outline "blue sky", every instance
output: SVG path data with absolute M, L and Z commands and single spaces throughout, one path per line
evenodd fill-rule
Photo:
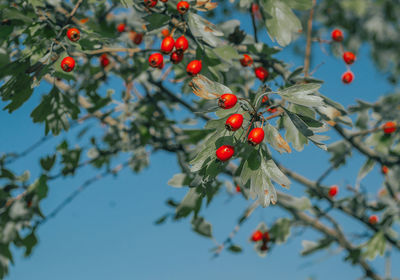
M 171 280 L 229 279 L 236 280 L 247 278 L 286 279 L 355 279 L 361 275 L 360 270 L 342 262 L 344 254 L 333 247 L 330 255 L 325 252 L 304 259 L 299 256 L 302 239 L 314 239 L 319 236 L 311 231 L 305 231 L 303 235 L 291 238 L 288 243 L 277 247 L 265 258 L 259 258 L 247 239 L 259 222 L 263 221 L 270 225 L 276 218 L 288 215 L 276 207 L 257 210 L 235 237 L 235 242 L 243 246 L 244 252 L 235 256 L 224 251 L 218 259 L 212 259 L 209 251 L 214 245 L 211 240 L 201 237 L 191 231 L 189 221 L 169 222 L 161 226 L 156 226 L 152 223 L 168 210 L 164 202 L 169 197 L 182 198 L 187 190 L 169 187 L 166 183 L 179 170 L 174 155 L 158 151 L 151 159 L 151 167 L 136 175 L 127 169 L 116 178 L 107 178 L 95 184 L 84 192 L 55 218 L 44 225 L 38 231 L 40 242 L 30 258 L 24 259 L 20 250 L 15 249 L 15 265 L 11 266 L 9 280 L 33 279 L 50 280 L 124 279 Z M 357 98 L 372 101 L 393 89 L 386 82 L 383 75 L 376 71 L 369 57 L 367 47 L 363 47 L 352 69 L 356 80 L 350 85 L 342 85 L 340 78 L 346 67 L 341 60 L 324 54 L 317 44 L 313 47 L 314 65 L 324 62 L 314 76 L 326 81 L 320 92 L 345 105 L 353 104 Z M 0 152 L 20 151 L 43 135 L 44 127 L 32 123 L 29 114 L 38 103 L 41 95 L 49 88 L 45 85 L 38 88 L 31 99 L 22 108 L 11 115 L 4 111 L 0 111 L 0 123 L 3 132 L 0 141 Z M 223 194 L 203 213 L 214 226 L 213 231 L 217 241 L 223 241 L 232 230 L 244 208 L 251 203 L 237 195 L 227 204 L 227 196 Z M 314 146 L 309 145 L 304 152 L 278 156 L 280 161 L 296 171 L 315 180 L 327 167 L 328 155 Z M 42 204 L 45 215 L 86 179 L 96 174 L 91 168 L 87 168 L 75 177 L 53 181 L 50 186 L 49 196 Z M 327 178 L 325 184 L 339 184 L 343 189 L 346 184 L 354 184 L 356 174 L 365 159 L 354 151 L 355 155 L 348 165 Z M 66 135 L 60 135 L 27 157 L 13 164 L 13 168 L 22 171 L 28 169 L 35 175 L 38 171 L 38 157 L 50 152 Z M 380 187 L 383 179 L 377 167 L 363 180 L 363 186 L 373 193 Z M 296 67 L 303 64 L 302 58 L 296 57 L 289 48 L 278 56 Z M 361 231 L 362 226 L 340 215 L 335 216 L 343 221 L 347 233 L 356 230 Z M 301 196 L 304 190 L 302 186 L 294 183 L 288 194 Z M 383 271 L 383 260 L 379 257 L 374 266 L 379 272 Z M 249 18 L 243 18 L 242 28 L 249 29 Z M 393 267 L 393 275 L 400 276 L 400 267 Z M 331 142 L 338 138 L 333 131 L 328 133 L 332 138 Z M 264 30 L 258 35 L 265 40 L 267 35 Z M 108 85 L 118 89 L 121 85 Z M 394 256 L 399 261 L 399 254 Z

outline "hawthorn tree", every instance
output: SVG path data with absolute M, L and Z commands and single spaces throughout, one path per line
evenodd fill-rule
M 351 83 L 355 76 L 350 69 L 360 44 L 367 43 L 378 68 L 388 74 L 388 82 L 396 85 L 399 74 L 400 7 L 395 1 L 295 0 L 179 1 L 175 0 L 51 1 L 8 1 L 0 0 L 0 92 L 3 108 L 11 114 L 22 106 L 35 93 L 43 97 L 31 113 L 32 121 L 44 125 L 44 137 L 28 145 L 26 150 L 1 154 L 0 163 L 0 277 L 4 277 L 12 260 L 12 245 L 24 248 L 28 257 L 37 243 L 36 230 L 49 219 L 54 217 L 83 190 L 106 176 L 115 175 L 125 167 L 138 173 L 149 165 L 151 153 L 162 150 L 175 154 L 182 173 L 172 175 L 168 183 L 186 193 L 182 201 L 167 200 L 171 210 L 155 223 L 189 218 L 194 231 L 212 239 L 212 226 L 204 217 L 204 209 L 218 195 L 238 193 L 251 202 L 230 234 L 214 248 L 213 253 L 216 257 L 225 249 L 238 254 L 242 249 L 233 236 L 257 207 L 280 207 L 289 214 L 269 224 L 261 223 L 250 238 L 255 244 L 255 251 L 262 256 L 287 240 L 293 228 L 310 228 L 320 234 L 320 240 L 303 241 L 305 256 L 336 245 L 346 252 L 346 261 L 361 268 L 366 279 L 392 279 L 390 274 L 383 276 L 377 273 L 371 261 L 388 250 L 400 250 L 400 240 L 398 236 L 400 181 L 400 136 L 398 132 L 400 93 L 386 95 L 373 103 L 361 101 L 348 108 L 323 95 L 323 82 L 310 74 L 312 43 L 319 43 L 345 63 L 348 69 L 338 82 Z M 279 163 L 279 153 L 301 152 L 307 143 L 331 153 L 330 167 L 313 181 Z M 89 165 L 97 169 L 99 174 L 87 180 L 50 213 L 42 213 L 40 206 L 55 179 L 76 175 L 84 167 Z M 38 159 L 41 169 L 39 174 L 13 172 L 11 165 L 61 133 L 72 130 L 79 131 L 79 140 L 61 140 L 56 149 Z M 356 185 L 344 190 L 323 183 L 327 176 L 344 165 L 355 149 L 365 158 L 365 164 L 360 167 Z M 376 165 L 383 170 L 384 180 L 382 190 L 377 194 L 361 189 L 359 183 Z M 276 54 L 290 45 L 295 49 L 304 49 L 304 66 L 289 67 L 287 62 L 277 59 Z M 342 213 L 360 224 L 358 238 L 349 238 L 339 219 L 335 219 L 334 213 Z M 288 188 L 293 181 L 305 186 L 304 197 L 295 197 Z M 247 15 L 253 29 L 246 32 L 240 21 L 228 18 Z M 342 139 L 326 146 L 328 128 L 336 131 Z M 41 84 L 51 85 L 50 92 L 39 91 Z M 124 84 L 124 90 L 116 92 L 114 83 Z M 185 113 L 173 114 L 180 107 Z

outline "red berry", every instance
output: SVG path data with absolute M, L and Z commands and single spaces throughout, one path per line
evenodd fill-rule
M 160 0 L 161 2 L 166 3 L 169 1 L 167 0 Z
M 264 232 L 263 236 L 263 240 L 267 242 L 271 241 L 270 240 L 270 237 L 268 232 Z
M 174 40 L 170 35 L 162 40 L 161 47 L 161 51 L 164 53 L 168 54 L 173 50 L 175 41 Z
M 252 234 L 251 239 L 254 243 L 255 242 L 261 241 L 263 238 L 263 233 L 259 230 L 257 230 Z
M 389 171 L 389 168 L 388 167 L 384 165 L 383 167 L 382 165 L 381 172 L 386 175 Z
M 149 56 L 149 65 L 154 68 L 161 67 L 162 64 L 163 66 L 163 56 L 159 53 L 155 53 Z
M 344 37 L 342 31 L 338 29 L 334 29 L 331 34 L 332 40 L 337 42 L 341 42 L 342 41 Z
M 373 225 L 377 224 L 379 220 L 378 216 L 376 215 L 371 215 L 369 218 L 369 223 Z
M 338 191 L 339 191 L 339 187 L 336 185 L 332 185 L 334 186 L 331 186 L 328 193 L 331 198 L 332 198 L 337 195 Z
M 255 3 L 253 3 L 251 7 L 252 9 L 252 13 L 255 13 L 259 11 L 259 5 Z
M 67 56 L 69 57 L 65 57 L 61 62 L 61 67 L 65 72 L 69 72 L 73 70 L 75 66 L 75 60 L 71 57 Z
M 277 112 L 277 108 L 275 107 L 271 107 L 273 108 L 268 108 L 267 111 L 272 114 L 273 113 Z
M 177 9 L 180 14 L 184 14 L 188 11 L 190 6 L 188 2 L 184 1 L 179 1 L 177 5 Z
M 230 159 L 234 154 L 234 147 L 229 145 L 223 145 L 216 150 L 216 154 L 217 158 L 221 161 L 226 161 Z
M 262 103 L 266 103 L 269 99 L 270 98 L 266 95 L 265 95 L 262 100 Z
M 169 30 L 165 28 L 165 29 L 162 30 L 161 33 L 164 37 L 168 37 L 170 34 Z
M 239 129 L 242 125 L 243 121 L 243 116 L 240 114 L 232 114 L 226 121 L 225 126 L 227 130 L 231 131 L 235 131 Z
M 100 57 L 100 63 L 103 68 L 107 66 L 108 64 L 109 66 L 110 61 L 106 54 L 102 54 Z
M 237 185 L 236 188 L 236 192 L 239 193 L 241 192 L 241 189 L 239 185 Z
M 342 76 L 342 82 L 345 84 L 349 84 L 353 81 L 354 77 L 354 74 L 350 71 L 346 71 Z
M 386 122 L 383 126 L 384 127 L 382 127 L 385 134 L 391 134 L 395 132 L 397 128 L 395 122 L 389 121 L 390 122 Z
M 143 39 L 143 34 L 141 33 L 136 33 L 133 39 L 133 42 L 137 45 L 141 44 L 141 43 Z
M 254 69 L 256 77 L 260 80 L 264 82 L 267 78 L 269 74 L 267 70 L 265 68 L 261 67 L 258 67 Z
M 253 62 L 253 61 L 252 57 L 246 54 L 244 54 L 242 59 L 240 59 L 240 62 L 243 67 L 251 66 Z
M 177 51 L 181 51 L 183 52 L 187 50 L 189 46 L 188 41 L 185 37 L 186 36 L 182 36 L 178 38 L 175 43 L 175 47 Z
M 67 36 L 70 41 L 75 42 L 79 40 L 80 38 L 80 31 L 76 28 L 69 28 L 67 31 Z
M 186 70 L 188 74 L 193 76 L 199 74 L 202 68 L 202 64 L 201 60 L 192 60 L 187 66 Z
M 117 31 L 121 33 L 125 31 L 126 27 L 127 26 L 123 23 L 121 23 L 117 25 Z
M 237 99 L 236 95 L 227 93 L 220 96 L 218 100 L 218 106 L 221 108 L 225 109 L 229 109 L 235 106 L 237 102 Z
M 346 64 L 350 65 L 353 64 L 356 59 L 356 57 L 354 53 L 350 52 L 344 52 L 343 55 L 343 60 L 344 60 Z
M 171 54 L 170 59 L 173 64 L 178 64 L 183 59 L 184 55 L 182 52 L 178 52 L 176 51 Z
M 144 0 L 144 3 L 146 7 L 151 8 L 152 8 L 157 5 L 158 0 Z
M 264 137 L 264 130 L 261 128 L 255 128 L 251 130 L 248 136 L 248 143 L 254 146 L 259 144 L 263 141 Z

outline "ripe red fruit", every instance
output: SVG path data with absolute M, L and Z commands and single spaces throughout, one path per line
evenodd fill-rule
M 334 29 L 331 34 L 332 40 L 337 42 L 341 42 L 342 41 L 344 37 L 342 31 L 338 29 Z
M 134 37 L 133 38 L 133 42 L 137 45 L 141 44 L 141 43 L 143 39 L 143 34 L 141 33 L 136 33 Z
M 179 1 L 177 5 L 177 9 L 180 14 L 184 14 L 188 11 L 190 6 L 188 2 L 184 1 Z
M 61 67 L 65 72 L 69 72 L 73 70 L 75 66 L 75 60 L 71 57 L 67 56 L 69 57 L 65 57 L 61 62 Z
M 237 99 L 236 95 L 227 93 L 220 96 L 218 100 L 218 106 L 221 108 L 225 109 L 229 109 L 235 106 L 237 102 Z
M 202 68 L 202 64 L 201 60 L 192 60 L 187 66 L 186 70 L 188 74 L 193 76 L 199 74 Z
M 389 121 L 390 122 L 386 122 L 383 126 L 384 127 L 382 127 L 385 134 L 391 134 L 395 132 L 397 128 L 395 122 Z
M 108 64 L 109 66 L 110 61 L 106 54 L 102 54 L 99 59 L 100 59 L 100 63 L 103 68 L 107 66 Z
M 241 189 L 239 185 L 237 185 L 236 188 L 236 192 L 239 193 L 241 192 Z
M 384 165 L 383 167 L 382 165 L 381 172 L 386 175 L 389 171 L 389 168 L 388 167 Z
M 344 60 L 346 64 L 350 65 L 353 64 L 356 59 L 356 57 L 354 53 L 347 51 L 349 52 L 344 52 L 343 55 L 343 60 Z
M 260 80 L 264 82 L 267 78 L 269 74 L 267 70 L 264 68 L 260 66 L 260 67 L 255 68 L 254 70 L 256 77 Z
M 346 71 L 342 76 L 342 82 L 345 84 L 349 84 L 353 81 L 354 77 L 354 74 L 350 71 Z
M 165 28 L 165 29 L 162 30 L 161 33 L 164 37 L 168 37 L 170 34 L 169 30 Z
M 332 185 L 334 186 L 331 186 L 328 193 L 331 198 L 332 198 L 337 195 L 338 191 L 339 191 L 339 187 L 336 185 Z
M 263 141 L 264 137 L 264 130 L 261 128 L 255 128 L 251 130 L 248 136 L 248 143 L 254 146 L 259 144 Z
M 243 67 L 251 66 L 253 62 L 253 61 L 252 57 L 246 54 L 244 54 L 242 59 L 240 59 L 240 62 Z
M 173 64 L 178 64 L 183 59 L 184 55 L 182 52 L 178 52 L 176 51 L 171 54 L 170 59 Z
M 162 40 L 161 47 L 161 51 L 164 53 L 168 54 L 173 50 L 175 42 L 173 38 L 170 35 Z
M 378 223 L 379 219 L 377 215 L 371 215 L 369 218 L 369 223 L 373 225 Z
M 264 97 L 263 95 L 262 103 L 264 103 L 268 101 L 269 99 L 269 98 L 266 94 Z
M 277 112 L 277 108 L 275 107 L 271 108 L 268 108 L 267 111 L 272 114 L 273 113 Z
M 251 239 L 254 243 L 255 242 L 261 241 L 263 238 L 263 233 L 259 230 L 257 230 L 252 234 Z
M 230 159 L 234 154 L 234 147 L 229 145 L 223 145 L 216 150 L 216 154 L 217 158 L 221 161 L 226 161 Z
M 161 0 L 161 2 L 166 3 L 169 1 L 167 0 Z
M 70 41 L 75 42 L 79 40 L 80 38 L 80 31 L 76 28 L 69 28 L 67 31 L 67 36 Z
M 127 26 L 123 23 L 121 23 L 117 25 L 117 31 L 121 33 L 125 31 L 126 27 Z
M 157 5 L 158 0 L 144 0 L 144 3 L 146 7 L 151 8 L 152 8 Z
M 154 68 L 160 67 L 163 63 L 163 56 L 159 53 L 155 53 L 149 56 L 149 65 Z
M 263 240 L 266 242 L 269 242 L 270 241 L 270 237 L 268 232 L 264 232 L 263 236 Z
M 227 130 L 231 131 L 235 131 L 239 129 L 242 125 L 243 121 L 243 116 L 240 114 L 232 114 L 226 121 L 225 126 Z
M 182 36 L 178 38 L 175 43 L 175 47 L 177 51 L 181 51 L 183 52 L 187 50 L 189 46 L 188 41 L 185 37 L 186 36 Z

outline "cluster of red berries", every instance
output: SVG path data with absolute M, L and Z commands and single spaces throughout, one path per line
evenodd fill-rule
M 63 58 L 61 62 L 61 66 L 62 70 L 66 72 L 70 72 L 74 69 L 75 65 L 75 61 L 72 57 L 68 56 L 64 58 Z M 76 28 L 69 28 L 66 34 L 68 39 L 73 42 L 77 42 L 80 38 L 80 31 Z
M 269 250 L 268 249 L 268 242 L 270 241 L 270 237 L 268 232 L 267 231 L 263 233 L 262 231 L 258 230 L 257 230 L 252 234 L 251 239 L 252 242 L 258 242 L 262 241 L 263 245 L 259 248 L 263 251 Z
M 179 1 L 177 5 L 177 10 L 180 14 L 184 14 L 189 10 L 190 6 L 188 2 L 184 1 Z M 156 6 L 158 2 L 158 0 L 144 0 L 144 3 L 147 8 L 152 8 Z M 160 0 L 161 2 L 166 3 L 169 1 L 167 0 Z
M 165 54 L 170 54 L 170 60 L 173 64 L 177 64 L 181 62 L 184 56 L 184 52 L 189 48 L 189 43 L 185 36 L 181 36 L 175 40 L 170 34 L 168 30 L 164 29 L 162 33 L 165 38 L 161 41 L 161 52 Z M 164 59 L 162 53 L 154 53 L 149 56 L 149 65 L 154 68 L 162 69 L 164 66 Z M 188 74 L 192 76 L 196 75 L 200 72 L 202 68 L 202 64 L 201 60 L 192 60 L 187 66 L 186 70 Z
M 254 68 L 254 72 L 256 77 L 263 82 L 268 78 L 269 72 L 264 67 L 260 66 Z M 247 54 L 244 54 L 242 58 L 240 60 L 241 65 L 244 67 L 248 67 L 252 65 L 253 64 L 253 60 L 251 56 Z
M 349 66 L 355 62 L 356 58 L 355 54 L 349 51 L 345 51 L 344 53 L 343 51 L 343 59 L 345 63 Z M 331 34 L 332 39 L 334 42 L 338 42 L 340 43 L 343 41 L 344 37 L 342 31 L 338 29 L 334 29 Z M 343 83 L 348 84 L 352 82 L 354 78 L 354 74 L 349 70 L 347 70 L 344 74 L 343 72 L 342 79 Z
M 242 127 L 243 121 L 243 114 L 232 114 L 232 115 L 228 117 L 225 123 L 225 128 L 230 131 L 236 131 Z M 218 106 L 223 109 L 228 109 L 232 108 L 236 105 L 238 98 L 233 94 L 228 93 L 220 96 L 218 100 Z M 264 130 L 261 128 L 253 128 L 248 135 L 247 139 L 248 143 L 254 146 L 259 144 L 263 141 L 264 137 Z M 216 154 L 217 158 L 221 161 L 226 161 L 230 159 L 234 154 L 234 147 L 230 145 L 223 145 L 216 150 Z

